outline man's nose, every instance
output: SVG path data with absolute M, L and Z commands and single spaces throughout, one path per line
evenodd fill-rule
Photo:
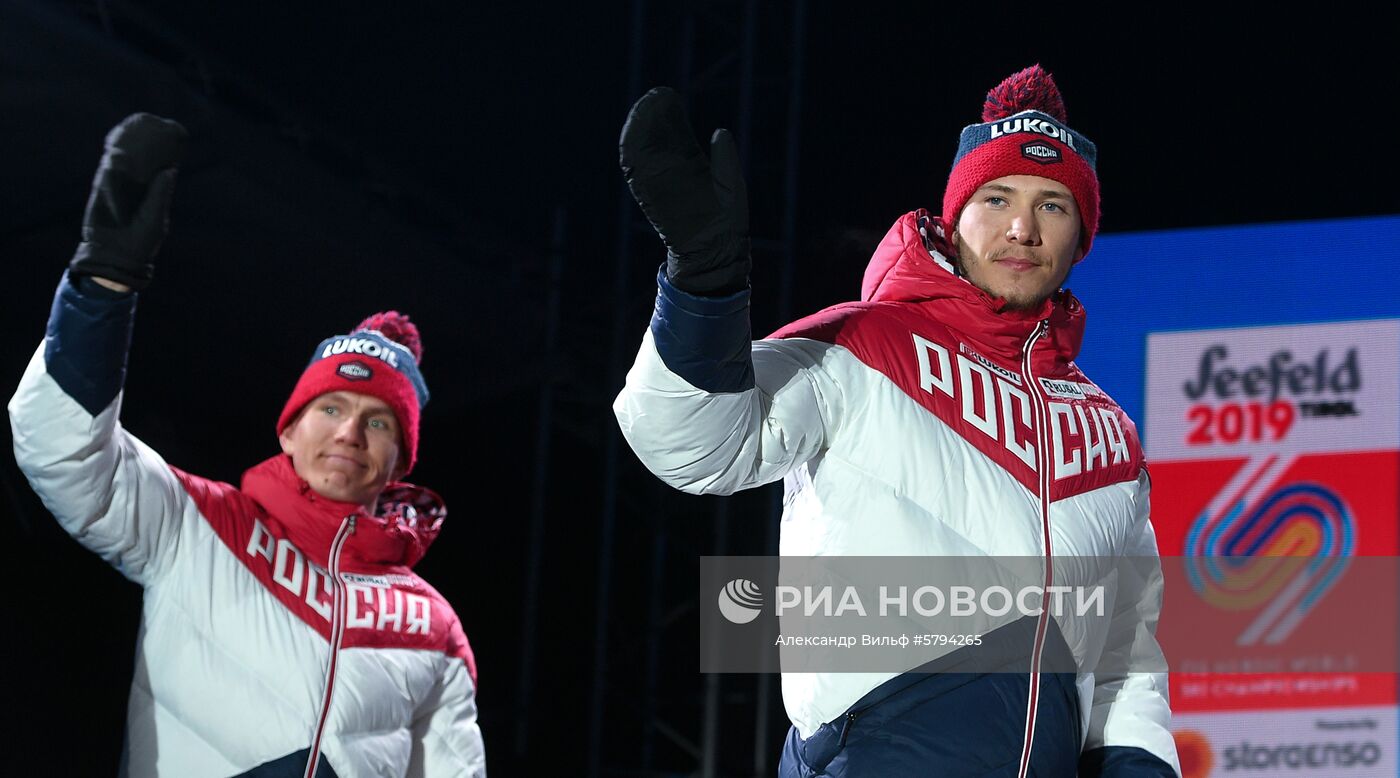
M 1037 223 L 1032 212 L 1026 211 L 1017 211 L 1012 217 L 1006 236 L 1009 241 L 1022 245 L 1039 245 L 1040 241 Z
M 336 441 L 348 444 L 362 446 L 365 441 L 364 431 L 359 419 L 351 415 L 347 415 L 340 420 L 336 428 Z

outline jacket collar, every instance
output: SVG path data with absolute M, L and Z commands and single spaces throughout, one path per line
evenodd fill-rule
M 934 316 L 981 349 L 1006 359 L 1017 360 L 1027 339 L 1041 321 L 1049 321 L 1048 333 L 1055 363 L 1069 363 L 1076 357 L 1082 342 L 1085 323 L 1085 310 L 1068 289 L 1059 291 L 1034 311 L 1004 311 L 1005 301 L 988 294 L 954 273 L 941 233 L 934 233 L 938 219 L 929 219 L 926 210 L 920 209 L 904 215 L 893 225 L 877 248 L 867 267 L 862 284 L 862 300 L 869 302 L 899 302 L 918 303 L 930 307 Z M 920 229 L 922 222 L 936 245 L 944 248 L 940 251 L 927 250 Z
M 268 522 L 277 523 L 291 542 L 313 561 L 329 569 L 329 551 L 343 520 L 352 515 L 356 517 L 355 532 L 346 540 L 341 562 L 342 568 L 363 572 L 391 567 L 411 567 L 422 557 L 440 531 L 447 510 L 440 497 L 428 489 L 405 483 L 391 483 L 380 496 L 378 516 L 367 516 L 362 507 L 329 499 L 318 494 L 296 474 L 289 456 L 279 454 L 245 471 L 240 488 L 266 511 Z

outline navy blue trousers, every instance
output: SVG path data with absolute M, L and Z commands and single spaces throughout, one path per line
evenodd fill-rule
M 965 673 L 909 674 L 891 679 L 862 698 L 842 717 L 825 725 L 804 741 L 793 728 L 788 734 L 779 769 L 780 778 L 890 778 L 900 776 L 936 776 L 950 778 L 1017 775 L 1021 760 L 1030 676 L 1024 673 Z M 1072 673 L 1047 673 L 1040 676 L 1041 685 L 1029 774 L 1038 778 L 1073 778 L 1078 768 L 1081 739 L 1079 705 Z

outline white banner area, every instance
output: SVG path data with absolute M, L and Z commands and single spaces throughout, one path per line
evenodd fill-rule
M 1293 454 L 1393 449 L 1400 443 L 1400 347 L 1400 320 L 1369 321 L 1161 333 L 1148 335 L 1145 448 L 1150 462 L 1250 457 L 1261 454 Z

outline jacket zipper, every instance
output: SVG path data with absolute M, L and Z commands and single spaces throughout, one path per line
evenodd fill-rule
M 1037 462 L 1038 492 L 1041 514 L 1045 574 L 1041 608 L 1032 649 L 1026 722 L 1018 778 L 1026 778 L 1029 769 L 1040 685 L 1039 666 L 1048 628 L 1049 613 L 1045 605 L 1045 594 L 1053 584 L 1053 562 L 1049 514 L 1050 498 L 1050 466 L 1048 418 L 1048 403 L 1033 373 L 1031 357 L 1035 343 L 1042 338 L 1047 329 L 1048 321 L 1041 321 L 1027 340 L 1023 355 L 1022 372 L 1026 379 L 1034 408 L 1037 433 Z
M 345 517 L 332 543 L 329 560 L 333 594 L 331 631 L 324 693 L 311 743 L 305 774 L 305 778 L 312 778 L 316 771 L 320 757 L 322 736 L 327 723 L 334 691 L 338 660 L 344 632 L 347 606 L 346 589 L 340 573 L 340 557 L 345 542 L 355 531 L 356 515 L 352 514 Z
M 851 729 L 862 711 L 853 711 L 846 714 L 845 721 L 841 733 L 839 745 L 844 748 Z

